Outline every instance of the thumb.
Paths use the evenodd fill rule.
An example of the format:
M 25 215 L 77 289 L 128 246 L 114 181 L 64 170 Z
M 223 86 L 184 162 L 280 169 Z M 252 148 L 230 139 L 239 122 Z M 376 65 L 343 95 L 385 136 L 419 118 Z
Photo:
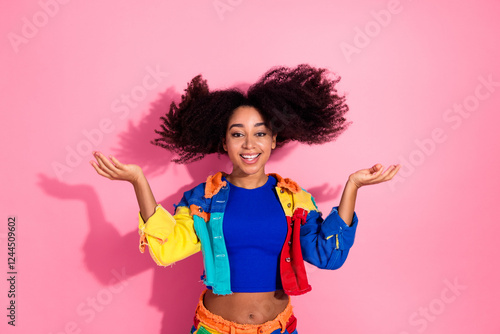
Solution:
M 382 165 L 379 163 L 376 164 L 370 168 L 370 173 L 374 174 L 375 173 L 382 170 Z

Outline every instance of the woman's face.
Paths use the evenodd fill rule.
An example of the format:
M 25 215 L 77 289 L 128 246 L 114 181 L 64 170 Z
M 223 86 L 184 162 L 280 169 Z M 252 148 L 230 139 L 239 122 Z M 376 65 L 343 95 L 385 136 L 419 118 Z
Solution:
M 241 177 L 263 173 L 264 174 L 264 168 L 266 163 L 270 156 L 271 152 L 276 146 L 276 135 L 273 136 L 271 130 L 266 126 L 263 118 L 259 112 L 255 108 L 248 106 L 242 106 L 235 109 L 229 120 L 225 139 L 223 143 L 224 150 L 226 151 L 233 165 L 233 170 L 232 175 Z

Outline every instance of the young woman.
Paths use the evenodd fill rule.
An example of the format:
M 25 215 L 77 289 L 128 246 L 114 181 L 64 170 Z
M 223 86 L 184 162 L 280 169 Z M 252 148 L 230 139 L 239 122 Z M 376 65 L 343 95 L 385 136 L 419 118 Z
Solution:
M 161 136 L 152 143 L 180 154 L 174 162 L 185 163 L 200 159 L 210 153 L 227 154 L 232 164 L 231 173 L 219 172 L 183 195 L 172 215 L 157 202 L 140 167 L 133 164 L 123 164 L 114 157 L 107 158 L 100 152 L 93 153 L 97 162 L 90 161 L 98 174 L 113 180 L 124 180 L 133 184 L 140 208 L 139 217 L 140 249 L 143 253 L 147 245 L 151 256 L 158 265 L 166 266 L 196 253 L 201 250 L 203 254 L 204 270 L 203 280 L 207 287 L 200 297 L 191 333 L 297 333 L 296 319 L 293 314 L 289 296 L 303 294 L 310 290 L 305 269 L 304 260 L 322 269 L 337 269 L 343 264 L 353 243 L 358 220 L 354 208 L 358 189 L 363 186 L 388 181 L 398 172 L 400 165 L 391 165 L 386 169 L 380 164 L 350 174 L 339 203 L 324 219 L 312 196 L 295 182 L 274 173 L 266 173 L 265 166 L 273 150 L 290 141 L 318 144 L 333 140 L 347 128 L 348 124 L 344 116 L 348 109 L 344 97 L 338 95 L 335 86 L 340 79 L 330 79 L 328 71 L 303 64 L 293 68 L 280 67 L 271 69 L 245 93 L 231 89 L 210 92 L 206 83 L 200 75 L 192 79 L 179 105 L 172 103 L 169 111 L 163 118 L 162 131 L 155 131 Z

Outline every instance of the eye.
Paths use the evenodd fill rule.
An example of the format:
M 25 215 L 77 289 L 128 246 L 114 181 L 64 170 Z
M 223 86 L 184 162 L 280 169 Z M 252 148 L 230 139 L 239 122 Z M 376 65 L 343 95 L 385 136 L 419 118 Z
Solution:
M 240 133 L 235 132 L 237 133 L 232 133 L 231 136 L 233 137 L 237 137 L 235 138 L 240 137 L 241 137 L 244 135 Z
M 259 137 L 263 137 L 267 135 L 267 133 L 263 132 L 258 132 L 256 135 Z

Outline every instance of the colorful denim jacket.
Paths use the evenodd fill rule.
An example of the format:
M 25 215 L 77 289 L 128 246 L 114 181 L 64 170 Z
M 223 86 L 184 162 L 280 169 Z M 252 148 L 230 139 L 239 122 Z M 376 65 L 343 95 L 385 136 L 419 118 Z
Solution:
M 211 286 L 214 293 L 222 295 L 231 294 L 230 269 L 223 231 L 223 220 L 230 187 L 221 177 L 228 175 L 220 172 L 208 177 L 207 181 L 184 193 L 180 203 L 175 206 L 174 217 L 158 203 L 154 214 L 145 222 L 139 212 L 140 251 L 143 253 L 147 244 L 151 256 L 158 265 L 167 266 L 196 253 L 202 251 L 204 266 L 203 281 L 207 286 Z M 280 273 L 284 291 L 289 295 L 300 295 L 311 290 L 306 273 L 304 260 L 322 269 L 337 269 L 342 266 L 353 243 L 358 221 L 356 212 L 349 227 L 338 214 L 338 207 L 334 207 L 324 220 L 312 196 L 290 179 L 271 173 L 277 179 L 276 192 L 284 211 L 288 225 L 286 238 L 280 256 Z

